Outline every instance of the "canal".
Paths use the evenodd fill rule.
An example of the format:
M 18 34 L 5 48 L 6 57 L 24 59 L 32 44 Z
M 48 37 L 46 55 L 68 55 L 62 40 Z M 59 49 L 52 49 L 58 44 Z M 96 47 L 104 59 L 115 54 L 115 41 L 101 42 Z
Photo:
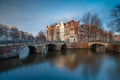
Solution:
M 21 59 L 17 58 L 13 58 L 0 61 L 0 80 L 120 80 L 120 54 L 116 53 L 108 52 L 95 52 L 90 50 L 84 49 L 72 49 L 72 50 L 54 51 L 49 51 L 49 53 L 45 55 L 46 54 L 30 54 L 27 58 Z

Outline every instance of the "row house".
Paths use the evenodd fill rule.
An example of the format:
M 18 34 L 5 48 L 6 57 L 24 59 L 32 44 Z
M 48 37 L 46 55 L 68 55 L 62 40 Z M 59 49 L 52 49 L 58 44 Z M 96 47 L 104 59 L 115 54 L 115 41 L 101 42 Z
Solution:
M 60 41 L 60 24 L 54 24 L 54 31 L 53 40 L 56 41 Z
M 46 29 L 46 37 L 48 41 L 60 41 L 60 24 L 56 24 L 58 23 L 51 25 L 52 26 L 47 26 Z
M 15 28 L 11 28 L 11 32 L 12 36 L 11 34 L 13 41 L 19 41 L 20 39 L 20 33 L 18 29 L 19 28 L 13 27 Z
M 115 35 L 114 37 L 114 41 L 120 41 L 120 35 Z
M 78 42 L 78 36 L 79 26 L 80 26 L 79 22 L 72 20 L 68 22 L 66 22 L 65 27 L 65 33 L 64 38 L 65 36 L 65 41 L 72 42 Z
M 29 34 L 27 32 L 21 31 L 19 32 L 20 36 L 20 40 L 23 41 L 21 40 L 26 41 L 28 38 Z
M 64 23 L 63 20 L 60 24 L 56 24 L 49 26 L 46 27 L 46 36 L 47 40 L 52 41 L 64 41 L 73 42 L 77 42 L 78 40 L 78 34 L 79 26 L 79 22 L 72 20 L 71 21 Z
M 14 42 L 23 41 L 27 40 L 25 41 L 33 39 L 33 36 L 28 34 L 27 32 L 19 31 L 18 28 L 17 28 L 13 26 L 4 24 L 0 24 L 0 41 L 4 42 L 5 41 L 16 41 Z
M 84 25 L 86 24 L 80 25 L 79 21 L 72 20 L 65 23 L 63 22 L 59 23 L 61 24 L 56 24 L 49 26 L 46 27 L 46 36 L 47 40 L 52 41 L 59 41 L 74 42 L 83 42 L 94 41 L 98 40 L 96 41 L 108 41 L 108 42 L 113 40 L 113 32 L 111 31 L 107 32 L 105 31 L 100 27 L 93 25 Z M 117 39 L 118 41 L 118 38 Z
M 64 38 L 65 32 L 65 26 L 63 25 L 65 25 L 63 21 L 60 23 L 60 30 L 59 28 L 60 32 L 60 40 L 63 41 L 65 40 L 65 36 Z
M 47 26 L 46 29 L 46 39 L 49 41 L 53 41 L 54 29 L 53 27 L 55 26 Z
M 15 28 L 16 27 L 4 24 L 0 24 L 0 41 L 4 41 L 8 40 L 9 41 L 13 40 L 13 33 L 14 35 L 13 31 Z

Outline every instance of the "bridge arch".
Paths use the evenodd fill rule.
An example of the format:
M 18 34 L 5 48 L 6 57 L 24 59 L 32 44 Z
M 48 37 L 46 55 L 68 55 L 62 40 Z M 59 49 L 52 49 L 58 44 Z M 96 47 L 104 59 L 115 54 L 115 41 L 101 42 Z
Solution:
M 61 47 L 61 51 L 63 49 L 67 49 L 67 44 L 62 44 Z
M 106 45 L 102 43 L 94 43 L 90 45 L 90 49 L 93 51 L 100 52 L 105 52 L 106 50 Z
M 29 53 L 37 53 L 37 48 L 34 46 L 29 45 L 28 48 L 29 46 Z
M 17 55 L 18 55 L 20 59 L 23 59 L 27 57 L 28 56 L 30 55 L 28 54 L 35 53 L 37 52 L 37 48 L 35 46 L 29 45 L 25 45 L 20 47 L 19 47 L 17 51 Z
M 108 43 L 98 42 L 89 42 L 89 45 L 90 49 L 93 45 L 97 44 L 98 45 L 105 45 L 103 46 L 107 47 Z
M 51 50 L 56 50 L 57 46 L 58 45 L 52 44 L 48 44 L 46 45 L 48 49 L 48 51 Z
M 26 47 L 30 48 L 29 49 L 29 53 L 36 53 L 37 52 L 37 48 L 35 46 L 29 45 L 25 45 L 19 48 L 17 53 L 19 54 L 20 51 Z

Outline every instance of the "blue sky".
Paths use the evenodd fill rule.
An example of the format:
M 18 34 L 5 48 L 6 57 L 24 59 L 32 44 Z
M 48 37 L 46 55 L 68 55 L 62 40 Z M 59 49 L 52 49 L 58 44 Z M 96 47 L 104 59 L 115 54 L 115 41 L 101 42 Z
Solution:
M 108 28 L 105 27 L 109 17 L 108 17 L 110 14 L 110 12 L 116 4 L 120 3 L 120 0 L 0 0 L 0 23 L 3 23 L 13 25 L 17 27 L 21 30 L 31 33 L 34 35 L 38 34 L 38 33 L 41 29 L 45 31 L 45 27 L 48 25 L 55 23 L 58 23 L 62 21 L 66 21 L 65 22 L 72 19 L 79 20 L 80 20 L 84 13 L 89 12 L 93 13 L 97 13 L 102 20 L 104 26 L 106 30 Z

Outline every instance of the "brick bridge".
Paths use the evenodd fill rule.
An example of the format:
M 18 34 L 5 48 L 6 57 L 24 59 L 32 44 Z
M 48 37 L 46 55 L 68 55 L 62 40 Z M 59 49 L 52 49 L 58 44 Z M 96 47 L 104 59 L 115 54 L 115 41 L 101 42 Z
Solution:
M 21 53 L 22 53 L 23 49 L 27 48 L 29 49 L 29 53 L 40 53 L 45 50 L 49 51 L 50 49 L 55 50 L 67 49 L 76 48 L 85 48 L 90 49 L 90 48 L 98 50 L 96 49 L 101 48 L 105 50 L 116 51 L 117 49 L 117 52 L 120 52 L 120 48 L 119 44 L 118 47 L 115 47 L 115 45 L 111 43 L 101 42 L 79 42 L 75 43 L 61 42 L 44 42 L 42 43 L 22 43 L 14 44 L 14 45 L 12 44 L 0 45 L 0 47 L 7 46 L 4 48 L 0 48 L 0 53 L 4 55 L 2 56 L 5 56 L 9 54 L 8 58 L 9 56 L 18 55 Z M 1 54 L 0 56 L 1 58 Z M 4 53 L 6 54 L 3 54 Z
M 110 45 L 108 43 L 98 42 L 88 42 L 78 43 L 74 43 L 60 42 L 48 42 L 46 43 L 36 43 L 26 44 L 18 46 L 18 52 L 16 53 L 20 54 L 19 53 L 24 47 L 28 47 L 30 50 L 30 52 L 37 53 L 43 52 L 42 51 L 43 48 L 47 48 L 47 50 L 57 50 L 66 49 L 79 48 L 91 48 L 95 45 L 100 45 L 105 47 L 106 48 Z
M 90 42 L 88 43 L 89 47 L 92 47 L 94 45 L 102 45 L 106 47 L 109 45 L 108 43 L 104 42 Z

